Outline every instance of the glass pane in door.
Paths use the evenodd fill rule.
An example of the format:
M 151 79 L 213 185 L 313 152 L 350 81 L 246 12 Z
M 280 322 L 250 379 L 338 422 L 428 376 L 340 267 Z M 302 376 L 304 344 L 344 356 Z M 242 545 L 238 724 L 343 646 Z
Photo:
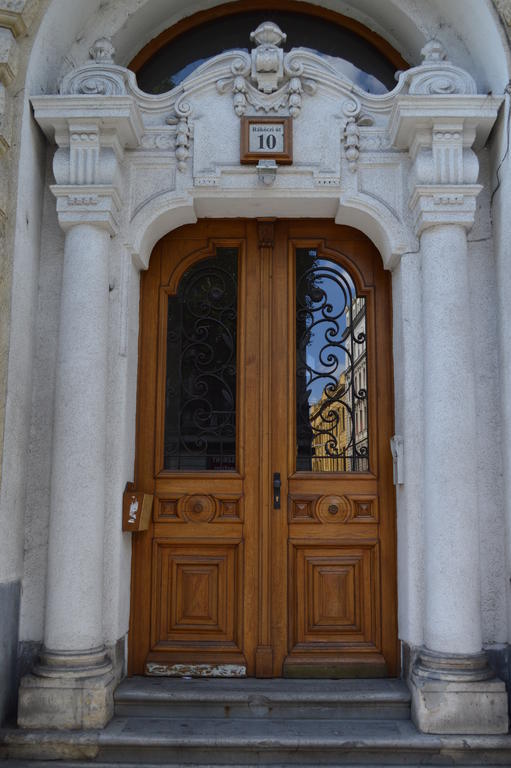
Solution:
M 168 296 L 168 303 L 164 454 L 164 468 L 168 470 L 200 471 L 205 470 L 227 471 L 236 469 L 236 408 L 237 290 L 238 248 L 218 247 L 215 256 L 197 262 L 186 271 L 180 281 L 176 295 Z
M 324 472 L 359 472 L 369 470 L 366 320 L 366 298 L 357 294 L 353 279 L 347 271 L 337 263 L 324 257 L 316 249 L 296 248 L 296 413 L 297 449 L 296 470 L 301 471 Z

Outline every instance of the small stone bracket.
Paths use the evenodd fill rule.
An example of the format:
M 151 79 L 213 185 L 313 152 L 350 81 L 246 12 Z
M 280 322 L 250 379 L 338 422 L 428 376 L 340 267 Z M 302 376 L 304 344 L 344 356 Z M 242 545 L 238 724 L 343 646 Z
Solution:
M 275 181 L 278 168 L 277 163 L 272 159 L 260 159 L 256 167 L 259 180 L 266 186 L 272 186 Z

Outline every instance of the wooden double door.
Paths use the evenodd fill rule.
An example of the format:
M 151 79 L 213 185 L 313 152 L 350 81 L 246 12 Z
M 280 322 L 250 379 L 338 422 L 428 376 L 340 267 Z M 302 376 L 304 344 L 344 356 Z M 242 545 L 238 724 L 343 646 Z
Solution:
M 390 280 L 372 243 L 358 231 L 321 220 L 207 220 L 172 231 L 155 246 L 141 289 L 136 467 L 136 487 L 155 496 L 150 528 L 133 536 L 130 674 L 244 676 L 367 677 L 397 674 L 395 513 L 390 448 L 393 409 Z

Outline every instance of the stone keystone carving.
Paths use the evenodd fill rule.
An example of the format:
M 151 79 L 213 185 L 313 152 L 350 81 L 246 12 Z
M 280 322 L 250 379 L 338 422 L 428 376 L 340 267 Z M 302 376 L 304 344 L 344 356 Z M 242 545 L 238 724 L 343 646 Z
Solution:
M 251 75 L 253 80 L 257 82 L 258 89 L 265 93 L 271 93 L 277 90 L 280 82 L 284 78 L 283 61 L 284 55 L 282 49 L 278 47 L 286 41 L 287 35 L 281 31 L 277 25 L 271 22 L 263 22 L 250 36 L 250 40 L 259 44 L 251 53 L 252 61 Z
M 312 95 L 316 90 L 316 81 L 304 77 L 304 65 L 299 59 L 301 51 L 292 51 L 286 54 L 280 47 L 287 39 L 287 35 L 274 23 L 268 21 L 262 23 L 250 36 L 251 41 L 258 43 L 249 55 L 240 50 L 231 65 L 232 76 L 217 81 L 217 88 L 220 93 L 232 91 L 234 110 L 238 116 L 244 115 L 249 105 L 256 111 L 276 112 L 287 110 L 293 118 L 299 114 L 302 104 L 302 96 L 304 92 Z

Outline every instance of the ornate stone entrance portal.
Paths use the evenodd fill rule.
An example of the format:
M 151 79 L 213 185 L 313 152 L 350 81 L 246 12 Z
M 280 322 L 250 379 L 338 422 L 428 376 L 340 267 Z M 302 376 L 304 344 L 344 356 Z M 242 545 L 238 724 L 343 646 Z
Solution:
M 102 38 L 91 48 L 91 60 L 65 76 L 59 94 L 32 97 L 35 119 L 57 148 L 53 164 L 59 223 L 66 233 L 57 366 L 45 634 L 40 664 L 21 682 L 19 719 L 22 726 L 99 727 L 110 718 L 114 678 L 103 644 L 101 621 L 106 462 L 105 457 L 108 362 L 109 287 L 120 292 L 119 354 L 123 356 L 139 293 L 130 282 L 133 264 L 145 270 L 154 244 L 169 231 L 200 218 L 323 218 L 360 230 L 376 244 L 386 268 L 399 272 L 399 295 L 394 295 L 394 348 L 408 382 L 410 348 L 426 372 L 421 403 L 407 383 L 399 386 L 409 412 L 421 407 L 424 426 L 423 483 L 425 581 L 424 648 L 414 664 L 410 680 L 415 720 L 424 731 L 456 733 L 501 732 L 508 729 L 505 685 L 493 678 L 482 653 L 476 475 L 475 372 L 470 352 L 467 232 L 473 224 L 479 192 L 477 150 L 486 143 L 502 98 L 479 94 L 472 76 L 450 62 L 441 44 L 433 39 L 423 48 L 421 65 L 401 73 L 393 91 L 376 94 L 362 90 L 323 57 L 300 47 L 283 54 L 283 32 L 269 23 L 253 33 L 253 51 L 231 50 L 206 61 L 169 92 L 149 95 L 138 89 L 134 74 L 114 63 L 112 43 Z M 255 166 L 240 164 L 241 117 L 288 117 L 293 136 L 292 163 L 284 166 L 268 157 Z M 166 488 L 168 507 L 156 506 L 156 515 L 172 517 L 173 502 L 182 525 L 193 516 L 231 515 L 241 490 L 232 486 L 215 490 L 183 484 L 176 499 Z M 306 516 L 307 496 L 321 498 L 314 508 L 322 521 L 349 513 L 343 495 L 352 501 L 352 491 L 302 485 L 291 486 L 291 515 Z M 309 409 L 309 427 L 297 435 L 302 461 L 347 461 L 347 465 L 368 460 L 363 442 L 349 452 L 324 450 Z M 396 437 L 396 482 L 403 482 L 403 469 L 420 454 L 408 421 Z M 290 553 L 291 581 L 316 557 L 305 545 Z M 199 572 L 182 572 L 182 595 L 208 581 L 212 563 Z M 335 552 L 324 544 L 334 575 L 323 576 L 323 594 L 340 581 Z M 171 420 L 162 455 L 174 467 L 176 438 Z M 386 409 L 388 401 L 373 382 L 368 391 L 370 429 L 375 396 Z M 312 637 L 327 614 L 319 612 L 311 630 L 295 625 L 296 637 Z M 256 639 L 263 669 L 272 669 L 265 655 L 268 640 L 264 633 Z M 184 555 L 168 547 L 157 552 L 161 561 L 176 562 Z M 111 259 L 121 264 L 119 283 L 108 285 Z M 232 551 L 224 550 L 225 574 L 238 568 Z M 376 573 L 376 562 L 367 548 L 358 558 Z M 226 435 L 219 463 L 234 455 Z M 259 265 L 265 262 L 269 246 L 263 236 Z M 177 628 L 156 637 L 172 644 Z M 284 383 L 276 391 L 285 412 Z M 285 471 L 266 465 L 264 491 L 269 472 Z M 319 291 L 311 288 L 309 295 L 312 306 Z M 315 239 L 298 247 L 314 250 Z M 320 391 L 313 402 L 321 412 Z M 343 386 L 339 369 L 336 388 Z

